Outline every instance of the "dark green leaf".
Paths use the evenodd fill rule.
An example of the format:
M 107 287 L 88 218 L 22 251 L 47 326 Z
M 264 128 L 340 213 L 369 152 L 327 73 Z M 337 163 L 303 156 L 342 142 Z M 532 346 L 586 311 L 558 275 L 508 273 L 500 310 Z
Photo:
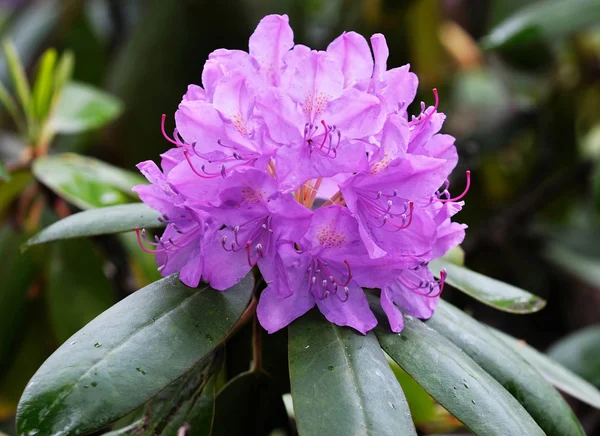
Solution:
M 430 263 L 430 267 L 435 274 L 442 269 L 446 269 L 447 273 L 446 283 L 478 300 L 483 303 L 503 311 L 522 314 L 535 312 L 540 310 L 545 306 L 546 301 L 517 287 L 508 284 L 446 261 L 443 259 L 438 259 Z
M 562 339 L 551 347 L 548 353 L 549 357 L 560 363 L 567 368 L 596 386 L 600 386 L 600 325 L 595 325 L 577 331 Z
M 254 281 L 251 273 L 238 284 L 225 292 L 218 292 L 205 285 L 195 289 L 187 287 L 174 275 L 154 283 L 136 292 L 103 313 L 63 344 L 42 366 L 31 380 L 21 399 L 17 415 L 18 433 L 23 434 L 85 433 L 96 430 L 126 414 L 151 398 L 190 369 L 222 342 L 242 315 L 252 293 Z
M 570 408 L 559 393 L 548 383 L 544 379 L 540 373 L 532 367 L 483 325 L 448 303 L 441 301 L 433 317 L 426 324 L 451 341 L 468 355 L 487 372 L 504 386 L 523 406 L 549 436 L 585 435 L 584 431 Z
M 109 206 L 129 202 L 138 195 L 130 190 L 134 185 L 146 183 L 145 179 L 137 174 L 109 165 L 98 160 L 70 153 L 55 155 L 36 159 L 33 165 L 33 172 L 37 179 L 43 183 L 59 195 L 82 209 L 86 209 Z
M 0 293 L 0 367 L 5 364 L 9 348 L 15 335 L 19 330 L 25 312 L 26 298 L 26 292 L 35 278 L 35 266 L 32 253 L 19 254 L 19 245 L 24 240 L 25 236 L 5 227 L 0 230 L 0 257 L 2 261 L 0 265 L 0 277 L 2 277 L 2 285 Z
M 88 210 L 67 217 L 51 225 L 27 241 L 26 246 L 30 246 L 58 240 L 92 236 L 130 231 L 136 228 L 156 228 L 164 226 L 158 220 L 160 214 L 142 203 L 133 203 L 135 204 L 120 205 Z
M 78 133 L 102 127 L 118 117 L 122 111 L 122 103 L 116 98 L 107 94 L 100 90 L 90 86 L 74 82 L 70 82 L 64 88 L 61 93 L 60 99 L 55 110 L 53 112 L 51 122 L 53 131 L 57 133 Z
M 397 364 L 410 375 L 445 408 L 475 433 L 483 435 L 543 435 L 543 432 L 527 412 L 503 387 L 461 350 L 448 340 L 416 318 L 405 316 L 404 330 L 399 334 L 392 333 L 387 322 L 380 322 L 381 326 L 376 329 L 377 336 L 383 348 Z
M 594 24 L 600 20 L 600 7 L 597 0 L 546 0 L 536 2 L 531 5 L 521 9 L 495 27 L 491 31 L 482 41 L 482 46 L 486 49 L 496 49 L 531 43 L 541 39 L 549 40 L 565 36 Z
M 45 295 L 55 336 L 59 343 L 63 342 L 110 306 L 115 303 L 115 295 L 110 282 L 103 271 L 103 260 L 96 251 L 91 241 L 84 239 L 59 242 L 50 248 L 48 281 Z
M 580 400 L 597 408 L 600 408 L 600 391 L 595 387 L 566 368 L 557 362 L 521 341 L 493 328 L 493 332 L 534 367 L 540 371 L 545 378 L 557 388 Z
M 180 427 L 186 423 L 192 424 L 193 434 L 204 435 L 210 434 L 214 412 L 215 400 L 215 385 L 216 375 L 221 367 L 223 360 L 223 349 L 218 349 L 210 354 L 191 370 L 167 387 L 146 405 L 142 416 L 132 424 L 109 434 L 132 435 L 141 436 L 174 435 Z
M 301 435 L 325 434 L 330 435 L 415 435 L 416 433 L 405 397 L 373 333 L 364 336 L 349 328 L 340 327 L 327 321 L 318 311 L 313 310 L 291 324 L 289 328 L 289 359 L 291 390 L 298 429 Z
M 423 388 L 387 355 L 388 362 L 402 389 L 406 397 L 414 423 L 418 427 L 422 424 L 426 424 L 436 419 L 436 402 Z
M 210 436 L 223 436 L 249 434 L 254 435 L 269 435 L 274 429 L 283 429 L 288 435 L 289 426 L 287 414 L 283 401 L 281 393 L 276 390 L 270 377 L 261 372 L 246 372 L 235 377 L 219 392 L 216 399 L 214 420 Z M 192 423 L 192 434 L 205 434 L 195 430 Z

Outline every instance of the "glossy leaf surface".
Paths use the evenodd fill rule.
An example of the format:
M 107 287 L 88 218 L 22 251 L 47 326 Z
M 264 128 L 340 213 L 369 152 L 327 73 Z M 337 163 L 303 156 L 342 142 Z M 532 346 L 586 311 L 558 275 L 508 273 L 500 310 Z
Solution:
M 446 283 L 478 300 L 483 303 L 503 311 L 523 314 L 536 312 L 542 309 L 545 305 L 546 301 L 537 296 L 516 287 L 476 272 L 469 269 L 449 262 L 443 259 L 437 259 L 429 264 L 430 268 L 438 278 L 440 269 L 445 269 L 447 273 Z
M 103 207 L 130 202 L 138 196 L 130 190 L 134 185 L 146 183 L 145 179 L 139 175 L 107 164 L 95 159 L 68 153 L 37 158 L 33 165 L 33 172 L 37 179 L 53 190 L 57 194 L 78 207 L 84 209 Z
M 350 328 L 340 327 L 328 321 L 315 309 L 293 322 L 289 327 L 289 359 L 291 390 L 299 433 L 303 435 L 325 434 L 332 435 L 416 435 L 409 408 L 400 386 L 387 362 L 375 336 L 372 332 L 364 336 Z
M 433 317 L 425 323 L 451 341 L 468 355 L 487 372 L 505 387 L 522 405 L 536 421 L 547 435 L 564 436 L 585 434 L 580 424 L 570 408 L 559 393 L 544 379 L 542 375 L 502 342 L 486 327 L 448 303 L 441 301 Z
M 391 332 L 387 323 L 381 322 L 376 329 L 377 336 L 383 348 L 397 364 L 410 375 L 433 397 L 444 407 L 476 434 L 495 435 L 519 434 L 540 435 L 545 434 L 527 412 L 503 387 L 468 356 L 451 342 L 416 318 L 405 316 L 404 330 L 399 335 Z
M 133 203 L 135 204 L 120 205 L 88 210 L 71 215 L 49 226 L 27 241 L 26 246 L 30 246 L 60 240 L 124 232 L 133 230 L 137 227 L 142 228 L 156 228 L 164 226 L 158 221 L 159 213 L 142 203 Z
M 517 339 L 497 330 L 493 329 L 494 333 L 499 337 L 533 366 L 539 370 L 545 378 L 557 388 L 578 399 L 597 408 L 600 408 L 600 391 L 595 387 L 557 362 L 528 345 L 524 342 Z
M 185 373 L 220 344 L 241 316 L 250 298 L 254 280 L 250 274 L 227 292 L 218 292 L 205 285 L 195 289 L 185 287 L 174 274 L 136 292 L 104 312 L 63 344 L 42 366 L 29 383 L 21 399 L 17 415 L 18 434 L 38 433 L 42 434 L 67 433 L 85 433 L 99 429 L 138 407 Z

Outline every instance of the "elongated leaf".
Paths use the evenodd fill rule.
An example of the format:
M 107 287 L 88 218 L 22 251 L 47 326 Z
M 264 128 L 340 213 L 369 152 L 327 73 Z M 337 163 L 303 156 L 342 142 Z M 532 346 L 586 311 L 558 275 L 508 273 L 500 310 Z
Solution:
M 33 98 L 36 116 L 41 120 L 45 118 L 48 112 L 49 107 L 53 90 L 53 84 L 54 68 L 56 63 L 57 55 L 56 50 L 52 49 L 48 49 L 42 56 L 39 65 L 33 92 Z
M 18 128 L 22 134 L 26 134 L 26 124 L 20 111 L 16 103 L 13 98 L 4 84 L 0 80 L 0 102 L 4 107 L 12 118 Z
M 600 352 L 600 325 L 594 325 L 577 331 L 562 339 L 551 347 L 548 351 L 548 356 L 596 386 L 600 386 Z
M 131 191 L 132 186 L 147 182 L 137 174 L 112 166 L 95 159 L 85 157 L 70 153 L 56 155 L 43 157 L 36 160 L 33 165 L 33 172 L 37 179 L 43 183 L 59 195 L 82 209 L 110 206 L 129 202 L 134 198 L 138 195 Z
M 495 27 L 491 31 L 482 41 L 482 46 L 486 49 L 495 49 L 526 44 L 543 38 L 548 40 L 564 36 L 596 23 L 600 20 L 600 7 L 597 0 L 547 0 L 537 2 L 527 7 L 521 9 Z
M 466 353 L 487 372 L 504 386 L 522 405 L 536 421 L 548 436 L 586 435 L 573 412 L 561 396 L 542 376 L 539 372 L 532 367 L 519 355 L 507 346 L 486 327 L 448 303 L 441 301 L 433 317 L 426 324 L 447 338 Z
M 404 328 L 400 334 L 392 333 L 387 322 L 380 322 L 381 326 L 376 328 L 376 333 L 381 345 L 394 361 L 410 375 L 431 395 L 444 407 L 476 434 L 487 435 L 543 435 L 544 433 L 521 405 L 494 379 L 461 350 L 447 339 L 415 318 L 405 315 Z
M 563 366 L 525 343 L 498 330 L 492 329 L 492 331 L 533 366 L 540 371 L 545 378 L 552 384 L 559 389 L 580 400 L 597 408 L 600 408 L 600 392 L 597 388 L 567 369 Z
M 546 301 L 517 287 L 508 284 L 446 261 L 443 259 L 438 259 L 430 263 L 430 267 L 435 274 L 442 269 L 446 269 L 447 273 L 446 283 L 478 300 L 483 303 L 503 311 L 522 314 L 531 313 L 541 310 L 545 306 Z
M 180 427 L 186 423 L 191 424 L 194 434 L 205 435 L 210 435 L 215 405 L 215 379 L 223 361 L 223 349 L 217 349 L 187 373 L 178 379 L 162 391 L 146 405 L 142 416 L 132 424 L 107 434 L 110 435 L 128 435 L 137 436 L 174 435 Z
M 49 270 L 46 297 L 53 330 L 59 343 L 63 342 L 110 306 L 115 303 L 115 295 L 110 282 L 103 271 L 103 260 L 96 251 L 91 241 L 84 239 L 59 242 L 50 248 Z
M 188 288 L 174 275 L 154 283 L 131 295 L 106 311 L 69 339 L 41 366 L 28 385 L 22 397 L 17 414 L 18 434 L 87 433 L 99 429 L 141 405 L 195 365 L 223 341 L 243 313 L 253 289 L 253 278 L 250 274 L 238 284 L 225 292 L 218 292 L 205 285 L 195 289 Z
M 67 217 L 51 225 L 27 241 L 26 247 L 58 240 L 94 236 L 104 234 L 118 233 L 133 230 L 137 227 L 142 228 L 156 228 L 164 226 L 157 220 L 160 214 L 142 203 L 113 206 L 83 211 Z
M 6 60 L 13 84 L 22 107 L 25 113 L 31 115 L 31 91 L 29 85 L 23 66 L 17 52 L 15 45 L 9 41 L 5 41 L 3 45 Z
M 58 133 L 78 133 L 102 127 L 118 117 L 122 111 L 122 104 L 118 99 L 100 90 L 90 86 L 79 83 L 69 82 L 62 91 L 60 99 L 56 108 L 53 113 L 51 122 L 54 131 Z
M 364 336 L 349 328 L 343 328 L 329 322 L 315 309 L 290 324 L 289 330 L 289 359 L 291 390 L 298 429 L 300 435 L 415 435 L 416 433 L 405 397 L 373 333 Z
M 272 379 L 263 372 L 245 372 L 232 379 L 218 394 L 216 399 L 214 420 L 210 436 L 223 436 L 249 434 L 258 435 L 267 435 L 277 429 L 281 430 L 286 434 L 290 433 L 288 417 L 281 393 L 277 391 Z M 192 426 L 192 434 L 204 434 L 199 432 Z

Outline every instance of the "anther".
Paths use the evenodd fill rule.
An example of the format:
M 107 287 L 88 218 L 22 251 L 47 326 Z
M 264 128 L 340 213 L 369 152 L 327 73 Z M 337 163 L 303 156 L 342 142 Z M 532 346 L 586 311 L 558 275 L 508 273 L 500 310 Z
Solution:
M 466 182 L 466 186 L 462 194 L 454 198 L 446 199 L 440 199 L 440 201 L 445 202 L 453 202 L 458 201 L 464 197 L 468 192 L 470 188 L 470 171 L 466 170 L 466 177 L 467 181 Z

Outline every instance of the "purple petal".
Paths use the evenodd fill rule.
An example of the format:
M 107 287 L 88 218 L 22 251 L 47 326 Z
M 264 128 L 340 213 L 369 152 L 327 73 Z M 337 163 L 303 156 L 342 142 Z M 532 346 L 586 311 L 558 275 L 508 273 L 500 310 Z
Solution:
M 249 54 L 256 59 L 260 65 L 260 69 L 271 85 L 278 86 L 283 65 L 283 57 L 293 46 L 293 32 L 289 24 L 289 19 L 287 15 L 268 15 L 263 18 L 250 38 L 249 43 Z
M 338 288 L 337 294 L 331 294 L 322 300 L 316 299 L 316 303 L 319 309 L 328 320 L 333 323 L 340 326 L 349 326 L 364 334 L 376 326 L 377 321 L 370 308 L 363 290 L 354 282 L 350 282 L 348 286 L 348 290 L 347 301 L 341 301 L 347 298 L 342 287 Z
M 360 81 L 365 80 L 370 78 L 373 72 L 373 59 L 366 39 L 361 35 L 355 32 L 345 32 L 327 46 L 327 52 L 333 56 L 340 65 L 344 78 L 344 87 L 349 87 Z
M 270 285 L 261 293 L 257 309 L 257 315 L 260 323 L 269 333 L 273 333 L 290 324 L 290 323 L 310 310 L 315 304 L 314 298 L 307 291 L 308 287 L 306 286 L 304 292 L 301 288 L 286 298 L 279 298 L 278 291 L 273 285 Z
M 381 293 L 380 300 L 382 308 L 386 314 L 392 331 L 396 333 L 401 332 L 404 326 L 404 320 L 403 315 L 399 309 L 395 305 L 392 300 L 389 289 L 385 287 L 381 289 Z

